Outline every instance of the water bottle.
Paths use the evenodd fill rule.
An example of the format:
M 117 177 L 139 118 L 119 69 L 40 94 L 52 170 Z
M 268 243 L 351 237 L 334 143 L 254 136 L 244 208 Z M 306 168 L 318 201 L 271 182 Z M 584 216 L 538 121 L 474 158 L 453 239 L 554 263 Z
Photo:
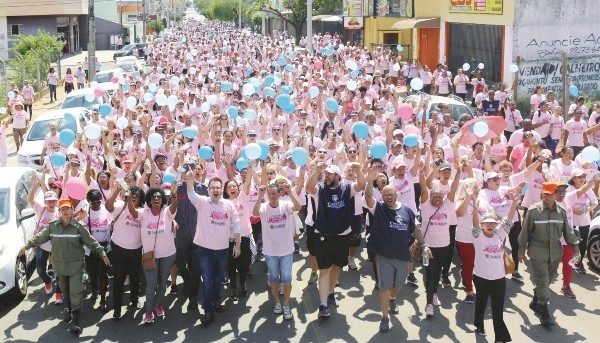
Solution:
M 112 153 L 108 155 L 108 163 L 109 167 L 115 166 L 115 158 L 113 154 Z
M 429 264 L 430 251 L 428 247 L 424 247 L 423 249 L 422 256 L 422 262 L 423 266 L 428 266 Z
M 542 174 L 544 175 L 548 174 L 548 165 L 546 163 L 542 163 Z
M 116 181 L 121 186 L 122 190 L 126 193 L 128 193 L 130 189 L 128 184 L 121 178 L 117 178 Z
M 575 269 L 576 268 L 576 264 L 581 260 L 581 255 L 579 254 L 575 256 L 568 262 L 571 267 Z

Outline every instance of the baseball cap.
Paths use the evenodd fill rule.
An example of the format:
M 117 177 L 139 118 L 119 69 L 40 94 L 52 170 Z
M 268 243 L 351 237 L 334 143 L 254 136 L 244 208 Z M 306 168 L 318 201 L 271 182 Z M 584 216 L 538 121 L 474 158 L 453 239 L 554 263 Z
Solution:
M 483 178 L 485 182 L 492 178 L 499 177 L 499 174 L 496 172 L 489 172 L 485 173 Z
M 80 163 L 79 159 L 75 158 L 72 158 L 68 161 L 72 164 L 75 164 L 80 165 Z
M 442 163 L 439 168 L 440 172 L 442 170 L 448 169 L 450 169 L 453 167 L 450 164 L 446 163 Z
M 54 201 L 59 200 L 58 197 L 56 193 L 52 191 L 48 191 L 44 193 L 44 200 L 50 201 Z
M 392 136 L 395 136 L 399 134 L 405 135 L 404 134 L 403 130 L 399 129 L 395 129 L 393 132 Z
M 53 182 L 49 184 L 52 185 L 53 185 L 61 189 L 63 189 L 63 184 L 62 182 L 57 180 L 58 181 L 53 181 Z
M 400 146 L 402 145 L 400 141 L 396 140 L 393 140 L 391 143 L 391 148 L 395 148 L 396 146 Z
M 340 169 L 335 165 L 328 165 L 325 169 L 326 172 L 331 173 L 337 174 L 341 176 L 342 175 Z
M 544 182 L 542 186 L 542 194 L 554 194 L 557 188 L 558 184 L 557 182 Z
M 159 120 L 159 124 L 164 125 L 169 123 L 168 119 L 164 117 L 161 117 Z
M 68 207 L 72 207 L 71 201 L 68 199 L 64 199 L 59 201 L 59 208 Z
M 162 153 L 163 152 L 158 152 L 154 157 L 155 162 L 159 157 L 162 157 L 167 158 L 166 154 Z
M 256 136 L 257 134 L 255 130 L 248 130 L 248 131 L 247 135 L 249 136 L 253 135 Z
M 498 221 L 495 216 L 491 213 L 486 213 L 481 217 L 480 222 L 481 223 L 498 223 Z
M 399 168 L 403 166 L 406 166 L 406 164 L 403 157 L 402 156 L 398 156 L 397 159 L 396 157 L 392 163 L 392 168 Z
M 578 177 L 584 175 L 585 173 L 582 169 L 578 168 L 575 168 L 571 173 L 571 178 Z
M 124 163 L 131 163 L 134 161 L 130 158 L 132 157 L 127 156 L 121 161 Z

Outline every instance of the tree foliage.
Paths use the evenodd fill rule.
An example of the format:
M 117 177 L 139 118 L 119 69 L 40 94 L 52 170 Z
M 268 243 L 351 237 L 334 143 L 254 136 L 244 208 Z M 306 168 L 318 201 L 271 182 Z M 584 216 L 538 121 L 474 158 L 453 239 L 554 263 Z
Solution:
M 197 11 L 205 16 L 210 20 L 230 21 L 237 22 L 239 10 L 239 0 L 196 0 L 195 4 Z M 242 18 L 243 22 L 248 20 L 247 10 L 248 8 L 247 0 L 241 1 Z
M 152 30 L 158 34 L 160 34 L 160 32 L 164 30 L 164 26 L 162 21 L 160 20 L 154 20 L 152 21 L 151 21 L 146 24 L 147 28 L 148 28 Z
M 51 63 L 56 61 L 61 57 L 64 43 L 46 31 L 38 30 L 37 34 L 33 35 L 19 35 L 12 39 L 13 46 L 8 51 L 20 55 L 23 59 L 17 57 L 9 60 L 9 68 L 15 72 L 14 76 L 14 80 L 22 86 L 22 82 L 28 79 L 36 89 L 40 89 L 45 82 L 45 76 L 50 67 Z M 38 79 L 37 71 L 39 62 L 40 79 Z

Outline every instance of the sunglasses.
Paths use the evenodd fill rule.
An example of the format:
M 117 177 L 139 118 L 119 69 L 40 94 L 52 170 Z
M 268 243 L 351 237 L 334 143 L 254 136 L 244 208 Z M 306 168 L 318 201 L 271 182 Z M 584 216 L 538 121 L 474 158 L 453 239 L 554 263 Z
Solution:
M 150 198 L 155 199 L 162 199 L 162 195 L 160 194 L 155 194 Z
M 51 189 L 58 189 L 59 187 L 53 184 L 52 184 L 48 187 Z
M 278 132 L 282 130 L 281 129 L 273 129 L 274 132 Z
M 347 152 L 353 154 L 357 153 L 357 150 L 350 150 Z

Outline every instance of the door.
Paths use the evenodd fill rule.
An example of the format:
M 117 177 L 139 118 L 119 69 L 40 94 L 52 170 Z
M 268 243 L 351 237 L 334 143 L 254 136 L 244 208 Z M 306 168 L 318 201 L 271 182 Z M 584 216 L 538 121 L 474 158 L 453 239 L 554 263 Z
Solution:
M 434 70 L 439 62 L 439 42 L 440 30 L 437 28 L 424 28 L 418 29 L 419 45 L 419 50 L 418 57 L 422 65 L 428 64 L 430 70 Z
M 398 33 L 384 33 L 383 36 L 383 43 L 386 45 L 394 45 L 394 46 L 398 44 Z

